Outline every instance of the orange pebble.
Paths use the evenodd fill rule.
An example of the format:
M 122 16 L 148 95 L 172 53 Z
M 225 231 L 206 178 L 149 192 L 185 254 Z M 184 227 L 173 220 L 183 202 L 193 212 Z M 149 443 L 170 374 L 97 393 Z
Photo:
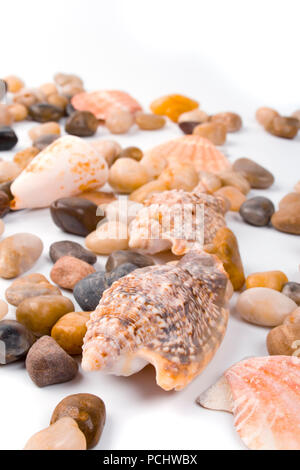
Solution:
M 273 270 L 275 271 L 270 271 L 253 273 L 246 278 L 246 289 L 257 287 L 264 287 L 273 289 L 281 292 L 283 285 L 288 282 L 288 278 L 283 272 L 278 270 Z
M 198 108 L 199 104 L 198 102 L 179 94 L 173 94 L 164 96 L 153 101 L 150 106 L 151 111 L 155 114 L 162 115 L 169 117 L 172 121 L 177 122 L 180 115 L 184 113 L 192 110 Z
M 217 195 L 224 197 L 228 199 L 230 203 L 230 210 L 238 212 L 242 204 L 246 201 L 246 197 L 245 196 L 241 191 L 236 188 L 232 186 L 224 186 L 215 192 L 214 194 Z

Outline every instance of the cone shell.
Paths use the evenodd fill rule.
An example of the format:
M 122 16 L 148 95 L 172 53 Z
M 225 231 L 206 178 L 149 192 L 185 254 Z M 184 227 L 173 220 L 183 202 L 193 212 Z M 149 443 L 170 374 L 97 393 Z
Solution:
M 40 152 L 15 180 L 11 187 L 11 191 L 14 196 L 11 206 L 12 209 L 37 208 L 49 206 L 52 202 L 59 198 L 73 196 L 87 190 L 102 186 L 107 181 L 108 175 L 108 171 L 106 162 L 102 156 L 89 144 L 77 137 L 71 136 L 66 136 L 57 140 Z
M 142 109 L 139 103 L 127 93 L 119 90 L 110 90 L 106 91 L 85 92 L 77 94 L 72 98 L 71 102 L 75 109 L 81 111 L 89 111 L 95 115 L 98 120 L 106 120 L 111 113 L 122 110 L 128 111 L 134 113 Z
M 147 169 L 150 175 L 153 177 L 159 176 L 165 167 L 175 161 L 182 164 L 193 164 L 197 172 L 202 171 L 206 171 L 216 173 L 230 168 L 231 165 L 227 159 L 209 140 L 196 135 L 187 135 L 167 142 L 157 146 L 146 152 L 141 162 Z

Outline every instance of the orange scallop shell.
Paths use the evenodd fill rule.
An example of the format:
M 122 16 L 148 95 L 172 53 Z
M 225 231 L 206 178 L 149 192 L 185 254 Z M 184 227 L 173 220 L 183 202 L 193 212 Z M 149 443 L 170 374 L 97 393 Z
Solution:
M 89 111 L 95 115 L 98 120 L 105 120 L 113 112 L 122 110 L 128 111 L 133 113 L 141 110 L 142 109 L 139 103 L 127 93 L 119 90 L 101 90 L 103 91 L 85 92 L 77 94 L 72 98 L 71 102 L 75 109 L 81 111 Z

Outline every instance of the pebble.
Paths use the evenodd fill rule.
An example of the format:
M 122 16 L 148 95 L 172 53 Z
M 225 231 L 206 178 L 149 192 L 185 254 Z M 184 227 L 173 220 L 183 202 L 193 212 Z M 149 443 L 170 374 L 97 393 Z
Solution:
M 263 167 L 252 160 L 247 158 L 240 158 L 234 162 L 233 166 L 233 170 L 238 172 L 242 174 L 246 178 L 250 184 L 251 188 L 258 189 L 266 189 L 270 187 L 274 182 L 274 176 L 267 170 Z
M 165 181 L 161 181 L 160 179 L 156 179 L 156 180 L 151 181 L 143 185 L 136 190 L 131 193 L 128 199 L 137 203 L 142 203 L 153 194 L 157 192 L 161 192 L 166 190 L 168 189 Z
M 236 132 L 240 130 L 242 126 L 242 121 L 241 117 L 237 114 L 232 112 L 221 112 L 211 116 L 211 121 L 214 122 L 219 122 L 223 123 L 226 127 L 227 132 Z
M 118 158 L 115 162 L 111 167 L 109 171 L 109 178 L 108 180 L 111 187 L 115 190 L 121 193 L 130 193 L 147 183 L 149 179 L 148 173 L 145 167 L 140 163 L 131 158 Z
M 57 93 L 57 88 L 55 84 L 56 83 L 49 82 L 51 83 L 46 83 L 40 86 L 39 88 L 42 93 L 47 97 L 54 93 Z
M 74 74 L 57 73 L 54 77 L 54 80 L 56 84 L 60 86 L 64 86 L 70 84 L 70 83 L 75 84 L 79 86 L 83 86 L 83 82 L 81 78 L 78 76 Z
M 300 327 L 300 307 L 298 307 L 290 314 L 284 319 L 283 324 L 299 325 Z
M 56 134 L 47 134 L 45 135 L 40 136 L 35 140 L 33 142 L 33 147 L 37 149 L 39 150 L 37 151 L 42 151 L 60 137 Z
M 251 323 L 259 325 L 272 327 L 282 324 L 286 316 L 293 312 L 297 307 L 296 303 L 281 293 L 273 289 L 262 287 L 257 287 L 248 289 L 240 295 L 237 301 L 236 308 L 242 317 L 242 318 Z
M 38 103 L 34 104 L 29 107 L 29 114 L 32 119 L 33 120 L 37 122 L 43 123 L 55 121 L 59 121 L 63 116 L 64 115 L 64 111 L 59 107 L 51 105 L 48 103 L 42 102 L 44 103 Z
M 54 450 L 58 451 L 67 450 L 86 450 L 86 440 L 84 435 L 80 430 L 75 420 L 71 418 L 66 417 L 61 419 L 47 428 L 33 435 L 25 445 L 24 450 Z
M 258 196 L 247 200 L 240 206 L 239 212 L 244 221 L 251 225 L 258 226 L 265 226 L 269 224 L 272 216 L 274 214 L 275 210 L 274 204 L 267 198 L 260 196 Z
M 267 347 L 269 355 L 300 356 L 300 324 L 284 324 L 272 329 L 269 333 L 267 337 Z
M 265 124 L 265 130 L 271 134 L 275 136 L 283 138 L 292 139 L 297 135 L 298 131 L 298 121 L 296 118 L 288 117 L 277 116 L 272 119 L 266 126 Z
M 161 97 L 155 100 L 150 104 L 150 108 L 153 113 L 160 115 L 164 115 L 176 123 L 178 120 L 179 116 L 186 112 L 191 111 L 199 107 L 199 103 L 198 102 L 187 97 L 183 95 L 177 94 L 169 94 Z
M 109 204 L 114 201 L 116 200 L 116 196 L 111 192 L 105 192 L 97 191 L 89 190 L 91 191 L 86 191 L 80 194 L 80 198 L 86 199 L 96 204 L 97 206 L 105 204 Z
M 279 210 L 272 215 L 271 222 L 273 227 L 282 232 L 298 235 L 300 235 L 300 193 L 290 193 L 281 200 L 279 204 Z
M 69 134 L 81 137 L 85 137 L 92 136 L 96 133 L 99 124 L 97 119 L 91 112 L 87 111 L 75 111 L 67 120 L 65 124 L 65 131 Z
M 116 281 L 122 277 L 137 269 L 137 266 L 130 263 L 126 263 L 118 267 L 114 270 L 108 273 L 102 272 L 97 272 L 85 278 L 76 284 L 73 291 L 73 295 L 83 311 L 92 311 L 96 309 L 102 296 L 104 291 L 112 285 L 112 283 Z
M 46 295 L 50 296 L 53 295 L 62 295 L 59 289 L 51 284 L 44 275 L 37 273 L 33 273 L 17 279 L 6 289 L 5 294 L 6 299 L 8 303 L 12 305 L 17 306 L 24 300 L 28 298 Z
M 23 104 L 17 103 L 15 103 L 8 106 L 8 110 L 12 117 L 14 122 L 18 122 L 23 121 L 27 118 L 28 114 L 28 109 Z
M 27 233 L 20 233 L 13 235 L 6 238 L 0 242 L 0 277 L 7 279 L 16 277 L 31 269 L 40 256 L 43 250 L 43 244 L 39 237 L 35 235 Z
M 18 152 L 14 155 L 13 162 L 19 166 L 22 170 L 28 166 L 28 165 L 39 152 L 39 149 L 38 149 L 34 147 L 30 147 Z
M 61 317 L 66 314 L 74 311 L 74 306 L 70 299 L 61 295 L 42 295 L 44 296 L 31 297 L 24 300 L 17 306 L 16 315 L 17 320 L 25 326 L 37 336 L 41 336 L 50 334 L 52 328 Z
M 10 210 L 10 202 L 9 198 L 5 192 L 0 190 L 0 218 L 4 217 Z
M 120 266 L 127 263 L 131 263 L 137 267 L 141 268 L 154 265 L 155 263 L 153 259 L 149 256 L 137 252 L 125 250 L 117 250 L 110 254 L 106 262 L 105 268 L 107 272 L 114 270 Z
M 95 253 L 103 255 L 108 255 L 114 251 L 119 249 L 123 250 L 128 249 L 128 230 L 127 225 L 119 222 L 112 221 L 101 224 L 96 230 L 91 233 L 86 237 L 85 242 L 86 247 Z
M 20 167 L 14 162 L 10 161 L 0 161 L 0 183 L 5 183 L 9 181 L 13 181 L 21 172 L 22 171 Z
M 58 321 L 53 327 L 51 331 L 51 335 L 56 342 L 70 355 L 78 355 L 82 353 L 83 340 L 87 330 L 86 324 L 90 317 L 90 312 L 71 312 L 61 317 Z
M 279 113 L 275 110 L 271 108 L 265 107 L 260 107 L 256 112 L 256 118 L 259 123 L 264 127 L 268 125 L 274 118 L 279 116 Z
M 77 258 L 70 256 L 63 256 L 57 260 L 52 269 L 50 273 L 50 276 L 53 282 L 63 288 L 72 290 L 77 282 L 91 274 L 95 273 L 95 268 L 88 263 Z
M 61 95 L 57 93 L 53 93 L 47 97 L 47 101 L 49 104 L 57 107 L 60 108 L 66 113 L 66 109 L 69 103 L 68 104 L 68 99 L 64 96 Z M 67 115 L 69 115 L 68 112 Z
M 19 92 L 24 86 L 24 82 L 18 77 L 14 75 L 11 75 L 4 78 L 4 79 L 7 85 L 7 91 L 13 93 Z
M 7 315 L 8 311 L 8 306 L 6 302 L 1 299 L 0 300 L 0 320 L 1 320 Z
M 120 153 L 122 149 L 122 148 L 119 143 L 113 140 L 98 140 L 91 142 L 91 144 L 96 151 L 101 155 L 103 156 L 107 163 L 109 167 L 110 167 Z
M 134 118 L 133 114 L 128 111 L 122 110 L 118 111 L 116 111 L 110 114 L 107 119 L 106 118 L 105 124 L 109 131 L 114 134 L 120 134 L 127 133 L 130 129 L 134 123 Z
M 0 129 L 0 151 L 6 151 L 10 150 L 17 144 L 18 140 L 18 139 L 14 131 L 11 127 L 7 126 L 1 126 Z
M 11 126 L 13 122 L 13 116 L 11 112 L 9 110 L 8 106 L 2 103 L 0 103 L 0 126 Z
M 224 197 L 229 200 L 230 204 L 230 208 L 229 210 L 237 212 L 239 211 L 241 206 L 246 200 L 246 198 L 244 194 L 239 190 L 235 187 L 231 186 L 224 186 L 217 190 L 214 194 L 220 196 Z
M 97 216 L 97 205 L 90 201 L 79 197 L 70 197 L 66 198 L 60 198 L 53 202 L 50 207 L 50 211 L 53 222 L 64 231 L 70 233 L 81 236 L 86 236 L 95 230 L 98 224 L 103 218 L 103 216 Z
M 77 258 L 83 261 L 92 265 L 96 263 L 97 257 L 91 252 L 87 250 L 78 243 L 72 241 L 66 240 L 62 240 L 64 241 L 55 242 L 50 245 L 49 255 L 53 263 L 54 263 L 64 256 L 69 256 Z
M 214 122 L 209 122 L 201 124 L 195 127 L 192 134 L 197 135 L 206 138 L 211 141 L 214 145 L 222 145 L 225 143 L 227 130 L 226 126 L 222 123 L 218 121 Z
M 165 126 L 166 122 L 165 117 L 161 116 L 155 114 L 139 112 L 136 116 L 136 123 L 140 129 L 145 130 L 157 130 L 162 128 Z
M 104 402 L 97 396 L 86 393 L 77 393 L 79 394 L 70 395 L 63 399 L 56 407 L 51 418 L 51 424 L 53 424 L 62 418 L 67 417 L 71 418 L 76 421 L 79 428 L 85 436 L 88 450 L 96 446 L 99 441 L 102 434 L 106 419 L 106 411 Z
M 37 89 L 32 89 L 24 88 L 15 94 L 13 98 L 13 102 L 16 103 L 22 104 L 26 107 L 28 108 L 32 105 L 43 101 L 45 98 L 44 94 L 39 90 Z
M 78 363 L 60 347 L 52 337 L 48 336 L 43 336 L 35 342 L 28 352 L 26 359 L 26 369 L 31 379 L 37 386 L 42 387 L 60 383 L 64 383 L 72 380 L 78 373 Z
M 60 137 L 61 132 L 59 124 L 56 122 L 48 122 L 43 124 L 37 125 L 30 129 L 28 133 L 29 136 L 32 141 L 36 141 L 39 137 L 51 134 L 55 134 Z
M 248 181 L 241 173 L 234 171 L 227 170 L 220 173 L 218 173 L 218 176 L 221 181 L 223 186 L 231 186 L 235 187 L 241 191 L 242 193 L 246 195 L 250 190 L 250 185 Z
M 178 123 L 179 128 L 184 132 L 182 133 L 189 135 L 193 134 L 194 129 L 198 126 L 199 126 L 199 122 L 195 121 L 186 121 Z
M 246 288 L 248 289 L 258 287 L 264 287 L 276 290 L 280 292 L 284 284 L 288 282 L 287 276 L 281 271 L 275 271 L 270 271 L 253 273 L 246 278 Z
M 296 204 L 300 206 L 300 194 L 296 192 L 291 192 L 293 193 L 289 193 L 282 198 L 279 203 L 279 209 L 281 209 L 283 210 L 291 205 Z
M 200 171 L 199 173 L 198 171 L 199 181 L 198 188 L 200 189 L 201 186 L 203 192 L 213 193 L 222 187 L 222 183 L 221 180 L 216 174 L 204 171 Z
M 296 304 L 300 306 L 300 283 L 294 282 L 286 282 L 283 287 L 282 290 L 282 294 L 286 295 L 288 297 L 293 300 Z
M 61 87 L 61 93 L 65 96 L 69 98 L 71 98 L 75 95 L 81 93 L 85 91 L 83 87 L 80 85 L 76 83 L 69 83 Z
M 121 151 L 117 158 L 131 158 L 137 161 L 140 161 L 143 157 L 143 152 L 137 147 L 127 147 Z
M 208 121 L 209 119 L 209 115 L 205 112 L 202 110 L 198 109 L 194 109 L 194 110 L 182 113 L 179 117 L 178 119 L 178 123 L 180 124 L 186 122 L 194 122 L 198 124 L 200 124 Z
M 16 321 L 12 320 L 2 320 L 0 323 L 0 365 L 8 364 L 16 361 L 26 356 L 26 355 L 33 344 L 35 340 L 34 335 L 24 326 Z M 2 348 L 4 342 L 4 351 Z

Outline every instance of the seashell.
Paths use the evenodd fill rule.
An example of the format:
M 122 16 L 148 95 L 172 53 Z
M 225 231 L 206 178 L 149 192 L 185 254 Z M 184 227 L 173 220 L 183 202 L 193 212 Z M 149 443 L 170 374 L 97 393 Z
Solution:
M 197 172 L 204 171 L 216 173 L 229 169 L 231 165 L 227 159 L 209 140 L 196 135 L 187 135 L 169 141 L 165 143 L 161 144 L 146 152 L 141 162 L 147 169 L 151 177 L 159 176 L 165 167 L 173 162 L 178 162 L 182 164 L 193 164 Z
M 194 251 L 188 254 L 176 264 L 157 265 L 135 270 L 117 281 L 105 291 L 96 310 L 91 315 L 84 341 L 82 368 L 87 371 L 100 370 L 105 373 L 129 376 L 139 371 L 149 363 L 155 367 L 157 384 L 165 390 L 181 390 L 202 371 L 213 357 L 225 334 L 228 318 L 227 299 L 227 289 L 228 279 L 221 262 L 214 256 Z
M 111 113 L 122 110 L 128 111 L 134 113 L 142 110 L 141 106 L 135 99 L 125 92 L 117 90 L 102 90 L 104 91 L 85 92 L 74 95 L 71 102 L 76 110 L 85 111 L 89 111 L 95 115 L 100 120 L 106 120 Z
M 37 155 L 15 180 L 10 188 L 14 198 L 11 204 L 11 209 L 36 208 L 49 206 L 52 202 L 59 198 L 73 196 L 90 189 L 102 186 L 107 181 L 108 175 L 107 165 L 103 157 L 96 152 L 91 145 L 79 138 L 74 136 L 64 136 L 54 142 Z
M 197 399 L 197 403 L 205 408 L 228 411 L 234 414 L 234 425 L 241 439 L 248 448 L 255 450 L 300 450 L 300 358 L 288 356 L 270 356 L 264 357 L 251 358 L 240 362 L 228 369 L 220 380 Z

